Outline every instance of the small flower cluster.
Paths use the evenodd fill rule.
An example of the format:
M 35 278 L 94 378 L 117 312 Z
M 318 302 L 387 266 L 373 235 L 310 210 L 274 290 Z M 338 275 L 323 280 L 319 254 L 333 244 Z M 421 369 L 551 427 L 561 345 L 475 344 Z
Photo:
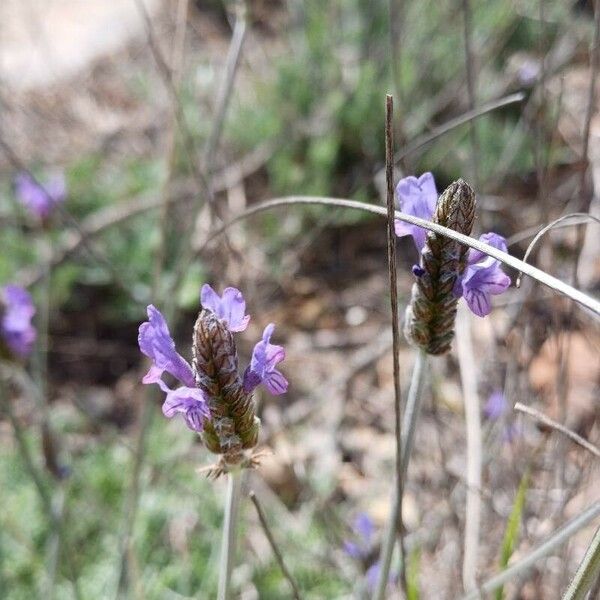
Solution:
M 31 322 L 36 310 L 30 295 L 25 289 L 17 285 L 6 285 L 0 289 L 0 346 L 8 355 L 22 359 L 26 358 L 31 352 L 36 338 L 36 330 Z
M 50 176 L 42 184 L 35 179 L 27 172 L 21 172 L 15 176 L 14 181 L 15 194 L 20 203 L 36 218 L 42 221 L 46 221 L 58 204 L 63 203 L 67 195 L 65 178 L 61 173 L 57 173 Z
M 246 313 L 246 304 L 241 292 L 233 287 L 226 288 L 221 297 L 206 283 L 201 290 L 202 309 L 194 326 L 193 367 L 178 353 L 164 317 L 156 307 L 149 305 L 147 311 L 149 320 L 140 326 L 138 339 L 141 352 L 152 360 L 152 366 L 142 380 L 144 384 L 156 383 L 167 394 L 162 409 L 165 416 L 169 418 L 181 413 L 189 429 L 201 434 L 208 449 L 227 458 L 234 463 L 242 460 L 242 451 L 254 447 L 257 441 L 259 422 L 255 415 L 252 393 L 261 383 L 274 395 L 286 393 L 288 381 L 276 367 L 285 357 L 285 351 L 281 346 L 270 344 L 275 326 L 271 323 L 265 328 L 261 339 L 254 347 L 250 364 L 241 378 L 238 372 L 237 353 L 232 334 L 246 330 L 250 318 Z M 162 378 L 166 371 L 183 385 L 174 389 L 169 388 Z
M 458 298 L 463 297 L 474 314 L 483 318 L 491 312 L 491 296 L 503 293 L 510 286 L 510 279 L 503 271 L 499 261 L 471 248 L 467 255 L 467 266 L 454 285 L 453 294 Z M 431 220 L 435 212 L 438 199 L 438 194 L 433 175 L 427 172 L 418 178 L 411 176 L 401 179 L 396 188 L 396 193 L 400 210 L 407 214 L 427 220 Z M 427 231 L 421 227 L 396 220 L 395 229 L 397 237 L 411 235 L 419 254 L 423 252 L 427 238 Z M 480 236 L 479 240 L 507 253 L 506 239 L 496 233 L 490 232 Z M 418 277 L 423 276 L 422 267 L 415 265 L 412 272 Z

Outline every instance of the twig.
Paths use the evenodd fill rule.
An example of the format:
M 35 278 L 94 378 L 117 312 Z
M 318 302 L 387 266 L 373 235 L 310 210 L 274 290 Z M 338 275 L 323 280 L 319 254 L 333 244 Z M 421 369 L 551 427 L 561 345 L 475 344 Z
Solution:
M 250 491 L 249 494 L 251 500 L 254 505 L 262 528 L 274 554 L 281 571 L 291 588 L 293 597 L 297 600 L 301 600 L 301 598 L 298 586 L 291 573 L 285 564 L 283 556 L 276 543 L 268 524 L 263 510 L 254 491 Z
M 427 354 L 420 348 L 417 353 L 406 404 L 402 425 L 403 436 L 401 454 L 402 460 L 401 464 L 402 488 L 405 481 L 413 445 L 416 423 L 420 413 Z M 383 600 L 389 577 L 390 565 L 396 538 L 397 525 L 400 514 L 400 498 L 397 493 L 398 486 L 395 486 L 391 511 L 387 529 L 380 555 L 380 573 L 375 594 L 373 600 Z
M 416 225 L 445 236 L 484 253 L 517 270 L 521 270 L 525 274 L 556 291 L 570 298 L 597 316 L 600 316 L 600 301 L 580 291 L 543 271 L 489 245 L 432 222 L 397 211 L 394 218 Z M 212 241 L 234 224 L 251 216 L 278 207 L 297 205 L 325 205 L 364 211 L 383 216 L 387 214 L 386 209 L 362 202 L 343 199 L 305 196 L 287 196 L 258 203 L 241 212 L 213 232 L 199 249 L 199 253 Z
M 212 128 L 204 149 L 204 158 L 208 173 L 212 170 L 216 153 L 219 145 L 225 119 L 227 113 L 238 66 L 240 61 L 241 53 L 247 30 L 247 17 L 245 4 L 241 2 L 239 8 L 225 64 L 225 73 L 218 92 L 215 104 L 216 108 L 216 114 L 213 119 Z
M 506 583 L 534 567 L 536 562 L 552 553 L 557 548 L 563 544 L 579 531 L 600 515 L 600 502 L 596 502 L 582 513 L 569 521 L 560 528 L 549 538 L 526 556 L 508 568 L 485 581 L 478 589 L 464 596 L 461 600 L 476 600 L 484 597 Z
M 514 405 L 514 410 L 529 415 L 544 425 L 553 429 L 563 434 L 574 442 L 587 450 L 599 459 L 600 457 L 600 449 L 573 431 L 561 424 L 555 421 L 544 414 L 534 409 L 519 402 Z
M 600 528 L 598 528 L 575 575 L 563 597 L 563 600 L 585 600 L 587 593 L 595 582 L 600 573 Z M 589 599 L 594 600 L 594 596 Z
M 578 213 L 571 213 L 561 216 L 544 227 L 537 233 L 529 245 L 522 260 L 526 263 L 529 256 L 536 244 L 544 234 L 563 222 L 563 221 L 573 219 L 582 219 L 577 222 L 569 225 L 579 225 L 586 224 L 586 221 L 593 221 L 600 224 L 600 219 L 587 213 L 576 212 Z M 519 288 L 521 284 L 522 274 L 520 270 L 515 283 L 515 287 Z
M 467 465 L 466 470 L 467 482 L 465 516 L 464 551 L 462 576 L 464 589 L 467 592 L 477 587 L 477 562 L 479 555 L 479 545 L 481 514 L 481 498 L 480 494 L 481 482 L 482 458 L 481 422 L 477 390 L 476 363 L 472 343 L 469 316 L 465 303 L 460 303 L 458 310 L 456 332 L 456 344 L 465 409 L 467 451 L 466 455 Z
M 393 97 L 389 94 L 386 98 L 386 123 L 385 132 L 386 144 L 387 234 L 388 266 L 392 323 L 394 403 L 396 450 L 395 465 L 396 472 L 395 493 L 397 500 L 395 504 L 396 513 L 390 521 L 395 527 L 395 534 L 398 538 L 402 557 L 404 556 L 404 535 L 402 519 L 403 481 L 402 466 L 402 424 L 401 391 L 399 356 L 401 344 L 399 328 L 396 261 L 396 242 L 394 213 L 395 212 L 394 175 L 393 150 Z M 406 594 L 406 573 L 404 560 L 401 560 L 401 582 Z M 382 573 L 378 586 L 385 590 L 388 575 Z
M 471 9 L 469 0 L 462 0 L 463 27 L 463 31 L 465 58 L 465 64 L 467 87 L 469 108 L 471 111 L 475 109 L 476 102 L 475 75 L 471 35 Z M 473 119 L 469 124 L 471 144 L 472 175 L 476 190 L 479 188 L 479 184 L 478 153 L 479 155 L 476 123 Z
M 488 113 L 508 105 L 520 102 L 525 98 L 525 93 L 519 92 L 487 103 L 468 111 L 461 115 L 443 124 L 429 132 L 418 137 L 394 155 L 395 165 L 405 157 L 459 126 L 467 123 Z
M 558 229 L 585 224 L 590 221 L 594 221 L 600 224 L 600 219 L 587 213 L 571 213 L 561 216 L 550 224 L 550 228 L 554 229 Z M 541 233 L 539 226 L 533 226 L 514 234 L 507 238 L 507 246 L 510 247 L 525 240 L 536 236 Z M 570 223 L 564 223 L 563 220 L 574 218 L 576 222 Z
M 222 544 L 219 571 L 218 600 L 229 600 L 231 574 L 235 556 L 236 536 L 242 476 L 240 471 L 234 471 L 227 474 L 227 491 L 224 516 Z

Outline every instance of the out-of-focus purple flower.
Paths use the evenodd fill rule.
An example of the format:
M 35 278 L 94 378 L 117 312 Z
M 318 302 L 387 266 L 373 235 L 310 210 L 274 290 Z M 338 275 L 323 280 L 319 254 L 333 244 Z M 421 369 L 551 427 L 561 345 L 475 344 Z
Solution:
M 344 551 L 352 558 L 357 560 L 368 561 L 373 550 L 373 546 L 375 531 L 375 527 L 373 522 L 367 513 L 359 513 L 355 519 L 353 524 L 352 529 L 356 536 L 354 540 L 346 540 L 344 543 Z M 368 566 L 365 576 L 367 586 L 371 592 L 376 588 L 381 569 L 379 560 Z M 389 582 L 392 583 L 396 581 L 397 575 L 390 573 Z
M 190 429 L 199 432 L 203 430 L 204 419 L 209 417 L 209 409 L 204 393 L 199 388 L 195 387 L 195 380 L 191 366 L 176 350 L 174 343 L 163 315 L 155 306 L 149 304 L 147 311 L 149 320 L 140 325 L 138 339 L 140 350 L 154 362 L 142 381 L 146 384 L 157 383 L 166 396 L 162 409 L 165 416 L 171 418 L 179 413 L 184 415 L 186 423 Z M 184 385 L 172 391 L 164 382 L 162 376 L 165 371 L 169 373 Z
M 240 332 L 246 329 L 250 319 L 250 315 L 245 315 L 246 303 L 242 294 L 238 289 L 231 287 L 225 288 L 221 298 L 209 284 L 203 284 L 201 291 L 201 303 L 204 308 L 211 311 L 226 324 L 228 329 L 233 332 Z
M 438 197 L 438 194 L 433 176 L 429 171 L 419 177 L 409 176 L 400 180 L 396 188 L 396 193 L 399 210 L 407 214 L 427 220 L 431 220 L 435 210 Z M 423 250 L 428 230 L 396 219 L 395 224 L 395 232 L 398 237 L 411 235 L 419 253 Z
M 281 372 L 275 368 L 277 364 L 285 359 L 285 351 L 283 347 L 271 344 L 270 341 L 274 331 L 275 325 L 272 323 L 265 327 L 262 338 L 255 346 L 253 352 L 250 364 L 244 374 L 244 379 L 243 383 L 245 392 L 250 392 L 256 388 L 260 383 L 264 384 L 271 394 L 278 395 L 285 393 L 288 387 L 288 382 Z
M 494 421 L 499 420 L 508 410 L 508 403 L 505 396 L 501 390 L 496 390 L 491 393 L 484 407 L 484 413 L 487 419 Z
M 358 560 L 367 558 L 371 550 L 375 529 L 374 523 L 367 513 L 362 512 L 357 515 L 354 521 L 352 528 L 355 535 L 355 540 L 346 540 L 343 545 L 346 553 L 351 557 Z
M 454 292 L 457 297 L 463 296 L 472 312 L 482 318 L 491 312 L 491 296 L 501 294 L 510 286 L 511 280 L 503 271 L 499 261 L 475 249 L 470 249 L 468 256 L 468 264 L 463 274 L 457 281 Z M 507 248 L 505 239 L 500 235 L 490 232 L 480 236 L 479 240 L 505 252 Z
M 491 421 L 503 421 L 502 439 L 505 443 L 510 443 L 521 434 L 521 428 L 510 419 L 506 419 L 512 409 L 503 391 L 496 390 L 490 394 L 483 410 L 485 417 Z
M 30 295 L 24 288 L 16 285 L 7 285 L 0 289 L 0 335 L 10 352 L 21 358 L 27 357 L 31 351 L 36 338 L 36 330 L 31 323 L 36 310 Z
M 56 205 L 63 202 L 66 197 L 66 184 L 64 175 L 58 173 L 50 176 L 42 183 L 34 180 L 32 176 L 25 172 L 16 175 L 14 182 L 16 196 L 20 203 L 28 209 L 31 214 L 43 220 L 49 217 Z

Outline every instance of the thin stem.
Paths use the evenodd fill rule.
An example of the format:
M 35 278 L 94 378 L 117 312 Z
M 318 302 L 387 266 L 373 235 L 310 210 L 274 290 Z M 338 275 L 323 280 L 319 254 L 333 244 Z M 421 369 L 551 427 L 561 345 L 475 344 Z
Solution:
M 395 544 L 399 518 L 400 518 L 401 498 L 398 493 L 398 489 L 403 489 L 414 440 L 414 433 L 421 407 L 422 394 L 425 377 L 425 368 L 427 361 L 427 354 L 420 348 L 417 353 L 403 419 L 402 426 L 401 473 L 400 486 L 395 486 L 393 496 L 392 509 L 380 555 L 380 572 L 373 600 L 383 600 L 388 581 L 392 556 Z
M 548 539 L 526 556 L 508 568 L 484 582 L 479 588 L 464 596 L 461 600 L 476 600 L 492 592 L 518 576 L 533 568 L 536 562 L 552 553 L 557 548 L 568 540 L 579 531 L 600 515 L 600 501 L 593 504 L 581 514 L 572 519 L 560 528 Z
M 241 487 L 241 471 L 234 471 L 227 475 L 228 483 L 224 516 L 222 544 L 219 571 L 218 600 L 229 600 L 231 574 L 235 555 L 235 546 Z
M 479 554 L 479 545 L 481 514 L 481 498 L 480 494 L 481 484 L 482 456 L 481 450 L 482 446 L 481 423 L 477 390 L 477 377 L 475 368 L 476 362 L 472 343 L 469 316 L 466 307 L 462 302 L 458 308 L 456 343 L 464 399 L 467 443 L 466 466 L 467 485 L 465 515 L 464 553 L 462 574 L 463 586 L 466 592 L 476 588 L 477 561 Z
M 261 505 L 258 500 L 254 491 L 250 491 L 249 496 L 255 507 L 261 525 L 277 561 L 278 564 L 285 578 L 288 582 L 291 588 L 292 594 L 295 600 L 300 600 L 301 598 L 298 586 L 295 580 L 285 564 L 283 556 L 276 543 L 266 519 L 264 512 Z
M 514 405 L 514 410 L 524 413 L 532 417 L 544 425 L 553 429 L 561 433 L 591 453 L 598 458 L 600 458 L 600 449 L 584 438 L 580 436 L 575 432 L 548 417 L 544 414 L 534 409 L 519 402 Z
M 600 573 L 600 528 L 598 528 L 575 575 L 563 597 L 563 600 L 584 600 L 588 591 L 589 591 Z
M 509 266 L 520 271 L 556 291 L 572 299 L 597 316 L 600 316 L 600 301 L 580 291 L 543 271 L 489 245 L 436 223 L 406 214 L 395 210 L 395 218 L 437 233 L 459 242 L 471 248 L 475 248 Z M 208 244 L 234 224 L 251 216 L 277 207 L 297 205 L 322 205 L 359 210 L 386 217 L 387 212 L 385 208 L 357 201 L 333 198 L 305 196 L 290 196 L 265 201 L 254 205 L 238 214 L 212 233 L 198 251 L 204 250 Z

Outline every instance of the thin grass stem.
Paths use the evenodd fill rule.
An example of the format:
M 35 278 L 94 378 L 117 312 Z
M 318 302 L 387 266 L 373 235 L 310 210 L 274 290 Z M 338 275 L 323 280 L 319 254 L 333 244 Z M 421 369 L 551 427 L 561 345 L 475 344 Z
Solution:
M 414 434 L 422 403 L 422 393 L 424 385 L 427 360 L 427 354 L 420 348 L 417 353 L 402 423 L 401 474 L 400 486 L 395 486 L 390 516 L 380 555 L 380 572 L 376 590 L 373 596 L 374 600 L 383 600 L 388 581 L 392 557 L 396 539 L 396 535 L 400 513 L 401 498 L 398 494 L 398 489 L 403 489 L 411 453 L 414 442 Z
M 563 597 L 563 600 L 584 600 L 588 592 L 596 580 L 600 572 L 600 528 L 598 528 L 575 575 Z
M 219 569 L 218 600 L 230 600 L 231 575 L 235 557 L 236 537 L 241 487 L 241 471 L 228 472 L 227 479 L 227 491 L 225 505 L 222 542 Z
M 467 484 L 465 514 L 464 550 L 462 576 L 464 590 L 468 591 L 476 587 L 477 561 L 479 554 L 479 546 L 481 519 L 481 499 L 482 443 L 481 423 L 477 385 L 476 363 L 471 336 L 471 330 L 468 309 L 462 302 L 458 307 L 456 344 L 465 409 L 467 451 L 466 456 L 466 470 Z
M 539 282 L 570 298 L 595 315 L 600 317 L 600 301 L 551 275 L 487 244 L 433 222 L 396 211 L 395 218 L 408 223 L 414 224 L 452 239 L 491 256 L 506 265 L 520 271 Z M 202 252 L 210 242 L 222 234 L 232 225 L 253 215 L 279 207 L 297 205 L 322 205 L 363 211 L 382 216 L 387 216 L 386 208 L 352 200 L 322 197 L 302 196 L 289 196 L 265 201 L 257 204 L 241 212 L 212 233 L 197 252 Z
M 561 527 L 549 538 L 526 556 L 503 571 L 485 581 L 475 590 L 463 596 L 462 600 L 476 600 L 484 597 L 506 583 L 530 570 L 540 560 L 550 555 L 553 551 L 566 542 L 579 531 L 600 515 L 600 501 L 593 504 L 581 514 L 569 521 Z

